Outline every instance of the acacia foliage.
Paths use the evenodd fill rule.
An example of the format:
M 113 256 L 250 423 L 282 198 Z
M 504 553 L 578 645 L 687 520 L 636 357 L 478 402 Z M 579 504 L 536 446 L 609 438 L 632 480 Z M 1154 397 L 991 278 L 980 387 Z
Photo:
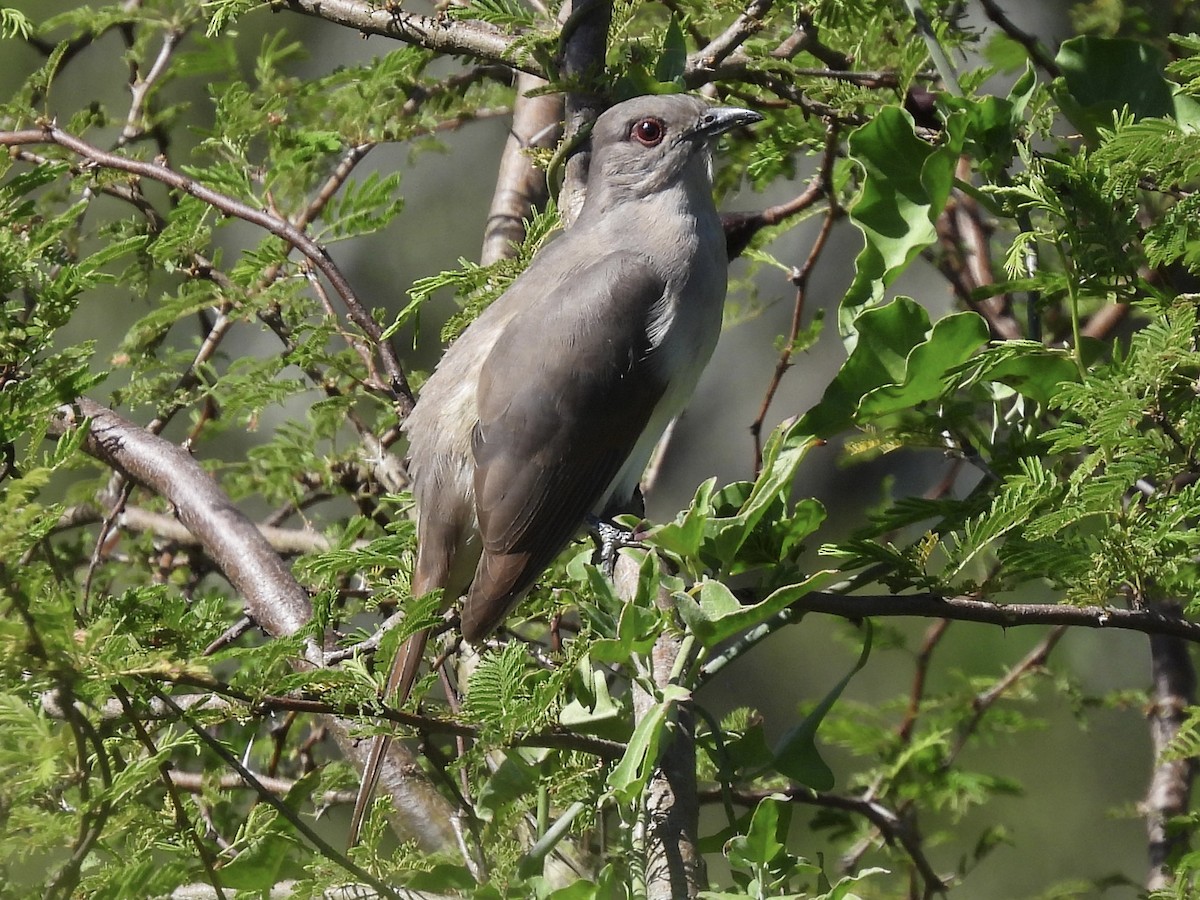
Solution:
M 565 80 L 558 68 L 572 29 L 537 4 L 474 0 L 417 23 L 461 42 L 458 69 L 413 37 L 373 60 L 300 77 L 302 1 L 274 17 L 257 0 L 148 0 L 48 12 L 38 6 L 0 8 L 0 34 L 28 60 L 0 105 L 0 234 L 0 449 L 0 892 L 161 897 L 187 884 L 260 892 L 284 883 L 302 897 L 357 884 L 478 896 L 624 897 L 654 889 L 646 848 L 647 797 L 661 758 L 680 742 L 696 747 L 694 797 L 718 810 L 697 837 L 715 872 L 706 896 L 888 897 L 971 891 L 972 870 L 1005 842 L 1003 822 L 956 836 L 968 813 L 1020 788 L 1009 775 L 968 767 L 962 749 L 1036 727 L 1022 701 L 1051 686 L 1077 692 L 1067 667 L 1041 678 L 1061 631 L 984 684 L 966 679 L 936 695 L 907 687 L 876 709 L 842 697 L 853 675 L 908 639 L 881 621 L 854 634 L 862 653 L 837 684 L 774 740 L 750 704 L 717 721 L 691 699 L 770 632 L 801 627 L 810 608 L 856 620 L 855 595 L 929 598 L 925 614 L 1014 625 L 1036 620 L 1021 592 L 1047 588 L 1065 623 L 1099 606 L 1113 622 L 1186 636 L 1197 601 L 1197 320 L 1200 43 L 1185 3 L 1168 27 L 1136 10 L 1080 5 L 1076 36 L 1052 52 L 996 15 L 986 37 L 960 17 L 958 4 L 831 0 L 802 7 L 691 2 L 614 4 L 602 68 Z M 445 705 L 425 678 L 403 727 L 425 735 L 419 763 L 450 807 L 467 810 L 466 851 L 390 839 L 387 796 L 375 803 L 361 846 L 342 854 L 338 810 L 358 776 L 322 741 L 322 712 L 357 721 L 360 735 L 390 729 L 378 673 L 403 636 L 438 619 L 436 599 L 407 595 L 413 547 L 408 498 L 394 472 L 411 358 L 396 349 L 431 295 L 453 290 L 466 310 L 451 332 L 498 294 L 557 223 L 553 208 L 537 212 L 512 259 L 431 274 L 386 309 L 369 310 L 321 250 L 395 227 L 406 187 L 401 174 L 359 175 L 359 163 L 381 145 L 416 147 L 514 104 L 510 65 L 548 76 L 551 89 L 621 96 L 707 86 L 769 119 L 725 145 L 717 184 L 765 189 L 796 178 L 797 203 L 753 229 L 749 258 L 796 274 L 797 326 L 776 345 L 782 378 L 820 329 L 800 327 L 812 261 L 781 257 L 778 239 L 805 220 L 851 221 L 863 238 L 850 286 L 832 318 L 847 355 L 819 402 L 766 439 L 752 480 L 703 484 L 676 520 L 654 526 L 633 595 L 620 597 L 577 547 L 563 556 Z M 61 408 L 86 395 L 183 441 L 234 504 L 255 512 L 311 597 L 311 621 L 296 631 L 255 612 L 260 631 L 230 631 L 247 610 L 222 559 L 176 527 L 171 503 L 61 420 Z M 873 510 L 853 510 L 854 535 L 828 534 L 822 505 L 789 490 L 816 443 L 844 435 L 849 464 L 904 450 L 948 454 L 959 475 L 934 495 L 889 497 Z M 1148 802 L 1148 819 L 1174 819 L 1153 873 L 1117 877 L 1186 897 L 1195 860 L 1185 853 L 1189 808 Z M 121 54 L 133 99 L 67 95 L 59 86 L 90 59 Z M 959 307 L 938 319 L 892 285 L 921 260 L 943 273 Z M 138 300 L 117 346 L 103 348 L 89 328 L 117 296 Z M 1182 715 L 1161 745 L 1164 762 L 1190 759 L 1200 728 Z M 229 334 L 269 332 L 271 348 L 225 355 Z M 680 638 L 672 671 L 654 673 L 649 659 L 666 637 Z M 945 626 L 914 649 L 918 674 L 931 666 Z M 360 650 L 313 668 L 312 642 Z M 394 607 L 407 616 L 377 642 L 362 643 Z M 960 50 L 984 53 L 989 69 L 954 69 Z M 1194 702 L 1154 689 L 1161 710 Z M 243 28 L 263 35 L 253 53 L 235 38 Z

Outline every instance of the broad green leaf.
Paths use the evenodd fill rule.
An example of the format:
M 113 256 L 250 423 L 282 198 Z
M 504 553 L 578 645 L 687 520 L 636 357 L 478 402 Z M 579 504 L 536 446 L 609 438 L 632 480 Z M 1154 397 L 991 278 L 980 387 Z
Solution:
M 923 249 L 936 241 L 935 223 L 949 196 L 962 143 L 965 121 L 957 114 L 948 119 L 944 142 L 936 148 L 916 136 L 911 116 L 899 107 L 885 107 L 872 121 L 858 129 L 849 139 L 850 156 L 864 171 L 862 190 L 849 210 L 850 218 L 863 234 L 866 244 L 856 260 L 856 275 L 839 309 L 839 327 L 844 337 L 853 348 L 856 316 L 865 308 L 881 301 L 885 290 Z
M 749 827 L 745 835 L 736 837 L 729 842 L 727 854 L 731 865 L 740 868 L 752 870 L 756 868 L 769 866 L 778 856 L 786 851 L 786 843 L 791 820 L 792 806 L 782 797 L 769 796 L 762 799 L 756 807 Z
M 1173 115 L 1173 105 L 1170 87 L 1163 75 L 1164 60 L 1160 52 L 1148 44 L 1128 39 L 1084 35 L 1064 41 L 1056 57 L 1072 105 L 1064 104 L 1064 109 L 1075 124 L 1094 137 L 1096 127 L 1111 126 L 1113 114 L 1126 107 L 1135 118 L 1165 118 Z
M 859 314 L 854 323 L 857 341 L 850 354 L 816 406 L 803 416 L 793 430 L 800 434 L 810 434 L 826 438 L 850 428 L 862 397 L 880 386 L 902 382 L 907 370 L 907 358 L 910 351 L 925 339 L 930 329 L 928 313 L 919 304 L 908 298 L 900 297 L 885 305 L 865 310 Z
M 741 605 L 726 586 L 717 581 L 704 581 L 701 587 L 699 600 L 684 592 L 677 592 L 674 597 L 680 616 L 691 632 L 707 647 L 712 647 L 741 632 L 761 623 L 827 582 L 836 573 L 832 570 L 823 570 L 798 583 L 779 588 L 758 603 L 747 606 Z
M 620 706 L 614 701 L 609 693 L 607 679 L 603 670 L 590 671 L 590 697 L 576 697 L 562 709 L 559 715 L 559 721 L 565 727 L 580 733 L 610 733 L 614 725 L 621 729 Z
M 857 422 L 862 424 L 869 420 L 914 407 L 918 404 L 937 398 L 945 389 L 948 374 L 967 360 L 990 339 L 986 322 L 974 312 L 962 312 L 940 319 L 934 326 L 926 340 L 916 345 L 908 354 L 904 375 L 895 383 L 881 386 L 863 396 L 855 416 Z
M 858 659 L 852 668 L 799 724 L 784 736 L 775 750 L 774 768 L 782 774 L 816 790 L 831 790 L 834 786 L 834 776 L 817 749 L 815 739 L 818 728 L 854 675 L 864 667 L 869 657 L 872 643 L 872 628 L 869 619 L 864 621 L 865 634 L 863 648 Z

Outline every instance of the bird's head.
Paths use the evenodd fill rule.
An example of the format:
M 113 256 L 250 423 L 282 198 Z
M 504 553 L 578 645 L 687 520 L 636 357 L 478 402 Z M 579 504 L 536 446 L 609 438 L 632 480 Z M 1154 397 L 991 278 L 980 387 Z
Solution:
M 721 106 L 688 94 L 638 96 L 613 106 L 598 118 L 591 135 L 592 156 L 588 176 L 588 194 L 618 194 L 621 199 L 639 198 L 661 191 L 689 178 L 710 179 L 711 146 L 717 137 L 733 128 L 758 122 L 764 117 L 748 109 Z M 619 198 L 606 195 L 605 202 Z

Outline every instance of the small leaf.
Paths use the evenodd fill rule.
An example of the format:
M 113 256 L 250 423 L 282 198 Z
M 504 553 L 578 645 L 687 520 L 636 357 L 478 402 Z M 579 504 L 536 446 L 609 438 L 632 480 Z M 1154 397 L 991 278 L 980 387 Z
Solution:
M 665 34 L 661 52 L 655 67 L 655 78 L 662 83 L 677 83 L 681 85 L 687 62 L 687 48 L 683 30 L 676 16 L 672 15 Z
M 727 854 L 731 866 L 751 870 L 768 867 L 779 856 L 786 851 L 786 841 L 791 819 L 791 805 L 782 798 L 770 796 L 762 799 L 755 810 L 749 827 L 745 835 L 736 837 L 729 842 Z
M 630 804 L 639 797 L 647 782 L 657 761 L 662 737 L 668 722 L 668 715 L 673 705 L 690 697 L 691 693 L 679 685 L 669 685 L 664 689 L 662 701 L 649 710 L 636 727 L 624 754 L 607 778 L 607 785 L 610 795 L 620 804 Z

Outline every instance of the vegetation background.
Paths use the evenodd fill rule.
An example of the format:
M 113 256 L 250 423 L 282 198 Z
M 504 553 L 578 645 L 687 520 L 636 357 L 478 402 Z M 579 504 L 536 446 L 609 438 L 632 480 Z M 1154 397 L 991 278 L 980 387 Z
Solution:
M 483 0 L 437 7 L 359 2 L 136 0 L 104 5 L 11 0 L 0 9 L 0 288 L 5 303 L 0 342 L 0 610 L 0 892 L 13 896 L 217 896 L 284 885 L 301 897 L 346 887 L 486 896 L 842 896 L 1087 897 L 1189 896 L 1195 640 L 1196 330 L 1197 22 L 1190 3 L 887 2 L 542 4 Z M 628 571 L 619 597 L 587 571 L 583 545 L 566 557 L 482 661 L 401 714 L 380 701 L 380 655 L 436 612 L 405 595 L 412 550 L 396 426 L 421 379 L 452 332 L 513 276 L 557 219 L 546 207 L 546 179 L 578 192 L 584 176 L 556 155 L 603 105 L 636 92 L 700 89 L 765 112 L 769 121 L 723 145 L 718 183 L 735 251 L 727 331 L 701 386 L 652 473 L 647 518 L 683 524 L 651 535 L 678 575 Z M 343 852 L 357 738 L 386 727 L 414 735 L 419 788 L 401 758 L 357 848 Z M 267 537 L 261 554 L 239 570 L 240 527 L 205 517 L 222 503 L 166 444 L 137 442 L 146 427 L 187 450 Z M 508 144 L 515 109 L 535 144 L 529 153 Z M 696 745 L 692 782 L 662 779 Z M 376 629 L 396 609 L 413 613 L 385 635 Z

